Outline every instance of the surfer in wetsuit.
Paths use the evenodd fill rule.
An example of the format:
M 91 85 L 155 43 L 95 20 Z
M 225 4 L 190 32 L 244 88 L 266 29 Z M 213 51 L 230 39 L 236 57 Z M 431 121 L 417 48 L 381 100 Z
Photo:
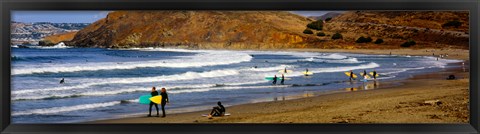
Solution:
M 163 116 L 161 117 L 166 117 L 165 112 L 165 105 L 170 102 L 169 101 L 168 95 L 165 88 L 162 88 L 161 91 L 160 95 L 162 96 L 161 105 Z
M 308 68 L 306 68 L 305 75 L 306 76 L 308 76 L 308 70 L 309 72 Z
M 374 69 L 373 74 L 374 79 L 376 79 L 376 77 L 377 73 Z
M 350 81 L 355 80 L 353 71 L 351 69 L 350 72 Z
M 149 113 L 148 117 L 151 117 L 152 106 L 154 105 L 156 109 L 157 113 L 157 116 L 158 118 L 159 114 L 158 104 L 155 103 L 151 101 L 149 105 Z M 153 97 L 158 95 L 158 92 L 157 92 L 155 87 L 152 87 L 151 94 L 152 98 Z
M 367 74 L 366 70 L 364 70 L 363 74 L 364 78 Z
M 60 82 L 60 84 L 64 84 L 65 82 L 64 78 L 62 78 Z
M 273 78 L 273 80 L 274 81 L 271 83 L 275 85 L 277 81 L 277 77 L 276 74 Z
M 285 79 L 283 74 L 282 73 L 281 85 L 284 85 L 284 81 Z
M 285 67 L 284 72 L 285 73 L 287 73 L 287 69 Z
M 218 102 L 217 103 L 218 106 L 214 107 L 213 108 L 211 112 L 208 117 L 223 116 L 224 116 L 224 115 L 226 111 L 225 107 L 222 105 L 220 101 Z

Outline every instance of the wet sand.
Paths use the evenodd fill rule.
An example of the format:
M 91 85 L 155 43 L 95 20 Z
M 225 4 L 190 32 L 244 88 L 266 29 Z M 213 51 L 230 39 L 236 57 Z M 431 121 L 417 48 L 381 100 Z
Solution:
M 280 99 L 276 101 L 246 104 L 227 107 L 227 113 L 231 113 L 231 116 L 217 117 L 209 119 L 200 115 L 211 112 L 207 110 L 195 112 L 172 114 L 168 114 L 168 104 L 167 106 L 167 118 L 151 117 L 146 117 L 147 110 L 145 116 L 139 117 L 130 117 L 118 119 L 101 120 L 86 123 L 468 123 L 469 113 L 468 107 L 469 103 L 469 71 L 461 68 L 456 68 L 440 72 L 427 74 L 417 75 L 409 79 L 384 82 L 380 81 L 374 86 L 372 81 L 366 86 L 375 88 L 367 90 L 361 87 L 353 87 L 353 89 L 343 89 L 338 92 L 332 92 L 327 94 L 313 95 L 307 97 L 303 96 L 299 99 L 285 100 Z M 409 52 L 408 55 L 428 55 L 424 50 L 391 50 L 392 54 L 405 52 Z M 389 54 L 389 51 L 365 50 L 360 52 L 368 54 Z M 449 53 L 451 59 L 468 59 L 468 50 L 457 56 L 453 56 Z M 300 51 L 333 52 L 347 52 L 351 53 L 350 50 L 335 51 L 331 50 L 326 51 L 322 50 L 302 50 Z M 454 80 L 448 80 L 444 79 L 450 74 L 455 74 L 458 79 Z M 447 51 L 457 52 L 465 50 L 446 50 Z M 360 53 L 358 50 L 351 50 L 355 53 Z

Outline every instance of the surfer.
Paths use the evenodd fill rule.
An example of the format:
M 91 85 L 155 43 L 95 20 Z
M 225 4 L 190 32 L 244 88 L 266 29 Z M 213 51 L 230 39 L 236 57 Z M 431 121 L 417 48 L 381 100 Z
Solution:
M 350 72 L 350 81 L 355 80 L 353 71 L 351 69 Z
M 162 88 L 161 91 L 160 95 L 162 96 L 161 105 L 163 116 L 161 117 L 166 117 L 165 112 L 165 105 L 170 102 L 169 101 L 168 95 L 165 88 Z
M 220 101 L 218 101 L 217 104 L 219 106 L 213 107 L 213 108 L 211 112 L 208 116 L 209 118 L 213 117 L 224 116 L 226 111 L 225 107 L 222 105 Z
M 60 84 L 64 84 L 65 82 L 64 78 L 62 78 L 60 82 Z
M 367 75 L 367 74 L 366 70 L 364 70 L 363 75 L 365 78 Z
M 159 113 L 158 104 L 155 103 L 151 101 L 149 105 L 149 113 L 148 117 L 151 117 L 152 106 L 154 105 L 156 109 L 157 113 L 157 118 L 159 115 Z M 158 95 L 158 92 L 157 92 L 155 87 L 152 87 L 151 94 L 152 98 L 153 97 Z
M 281 83 L 281 85 L 284 85 L 284 83 L 285 77 L 284 79 L 284 74 L 282 74 Z
M 275 85 L 277 81 L 277 77 L 276 74 L 273 78 L 273 80 L 274 81 L 271 83 Z
M 306 76 L 308 76 L 308 70 L 309 72 L 308 68 L 306 68 L 305 75 Z
M 284 71 L 284 73 L 287 73 L 287 68 L 285 68 Z
M 373 76 L 375 80 L 376 78 L 377 73 L 374 69 L 373 71 Z

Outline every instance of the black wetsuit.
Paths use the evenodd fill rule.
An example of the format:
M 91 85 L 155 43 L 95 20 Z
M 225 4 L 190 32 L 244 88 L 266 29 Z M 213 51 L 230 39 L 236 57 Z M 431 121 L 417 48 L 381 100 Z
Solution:
M 365 69 L 364 72 L 363 76 L 367 75 L 367 73 Z
M 166 116 L 165 113 L 165 106 L 168 101 L 169 103 L 168 94 L 165 92 L 161 92 L 160 96 L 161 95 L 162 96 L 161 105 L 163 116 L 161 117 L 165 117 Z
M 158 104 L 155 103 L 151 101 L 149 107 L 149 116 L 151 116 L 151 112 L 153 104 L 155 106 L 157 113 L 157 117 L 159 114 Z M 157 96 L 158 94 L 158 92 L 156 91 L 152 92 L 151 93 L 152 98 L 153 96 Z
M 353 76 L 353 72 L 350 72 L 350 80 L 355 80 Z
M 373 71 L 373 76 L 375 80 L 376 78 L 377 72 L 375 71 Z
M 65 80 L 64 82 L 64 78 L 62 78 L 62 81 L 61 79 L 60 84 L 64 84 Z
M 282 75 L 281 84 L 284 85 L 284 79 L 285 81 L 284 75 Z
M 212 111 L 211 111 L 210 115 L 215 116 L 221 116 L 225 114 L 226 110 L 224 106 L 222 105 L 218 105 L 217 107 L 213 107 Z
M 276 84 L 277 80 L 277 77 L 275 75 L 273 78 L 273 82 L 271 83 Z

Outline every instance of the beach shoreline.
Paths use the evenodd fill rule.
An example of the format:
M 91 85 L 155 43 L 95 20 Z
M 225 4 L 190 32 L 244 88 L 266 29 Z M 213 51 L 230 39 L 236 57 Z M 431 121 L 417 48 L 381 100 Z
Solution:
M 445 72 L 441 72 L 425 74 L 421 74 L 409 79 L 393 82 L 400 85 L 382 87 L 372 90 L 363 90 L 359 92 L 335 92 L 307 97 L 302 97 L 295 99 L 280 101 L 273 101 L 244 104 L 227 107 L 227 112 L 233 115 L 220 118 L 208 119 L 200 115 L 210 113 L 209 109 L 193 112 L 169 114 L 167 109 L 167 118 L 145 117 L 130 117 L 115 119 L 98 120 L 84 123 L 192 123 L 466 123 L 468 120 L 468 110 L 464 107 L 468 107 L 468 86 L 469 79 L 468 72 L 462 72 L 458 67 L 455 71 L 448 71 L 460 77 L 456 80 L 445 80 Z M 349 50 L 341 50 L 308 49 L 294 50 L 287 50 L 290 51 L 329 52 L 372 54 L 390 54 L 389 51 L 368 50 L 353 52 Z M 399 55 L 403 52 L 410 52 L 405 55 L 420 56 L 431 56 L 424 50 L 391 50 L 393 55 Z M 468 49 L 467 52 L 457 55 L 444 57 L 450 59 L 468 60 Z M 445 105 L 429 105 L 424 103 L 433 100 L 439 100 Z M 448 50 L 448 52 L 459 52 L 464 50 Z M 365 104 L 357 102 L 359 100 L 366 100 Z M 389 104 L 382 106 L 381 102 Z M 454 100 L 461 100 L 460 104 Z M 395 118 L 401 120 L 387 120 Z M 438 50 L 435 52 L 447 52 Z M 346 107 L 334 107 L 337 105 Z M 388 85 L 388 82 L 381 85 Z M 414 114 L 419 112 L 423 114 Z M 438 99 L 442 97 L 446 99 Z

